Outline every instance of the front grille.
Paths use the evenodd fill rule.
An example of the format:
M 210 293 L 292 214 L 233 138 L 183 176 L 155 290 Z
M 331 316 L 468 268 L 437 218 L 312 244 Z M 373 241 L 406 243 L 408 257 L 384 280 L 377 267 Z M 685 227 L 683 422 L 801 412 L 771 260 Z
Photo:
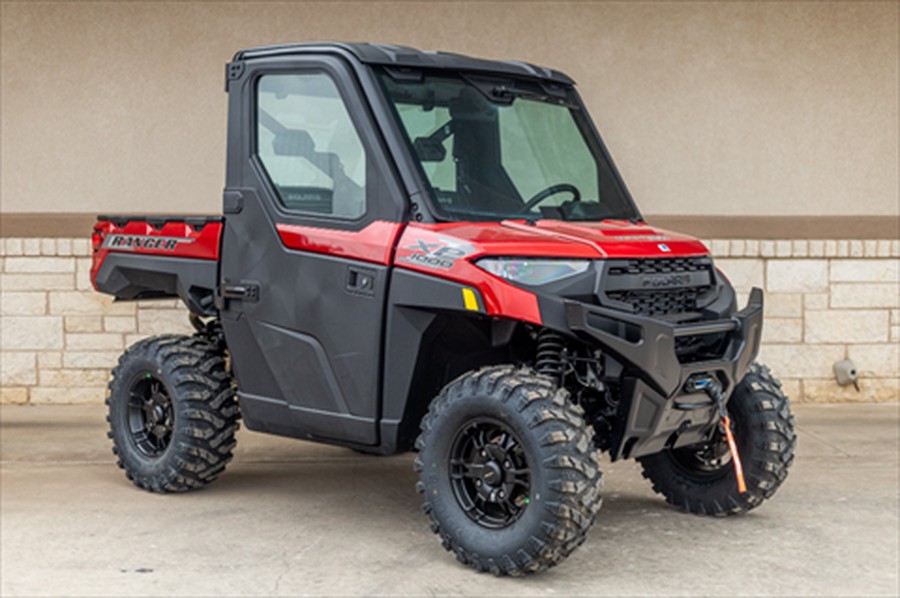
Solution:
M 703 318 L 700 313 L 713 299 L 711 291 L 715 282 L 712 259 L 707 256 L 700 257 L 610 260 L 605 263 L 597 295 L 600 305 L 647 317 L 665 318 L 672 323 L 692 322 Z M 675 338 L 675 352 L 680 362 L 689 363 L 721 355 L 725 348 L 726 334 L 709 334 Z
M 700 293 L 697 289 L 681 289 L 672 291 L 613 291 L 607 292 L 607 297 L 611 300 L 631 305 L 633 313 L 648 316 L 665 315 L 696 311 L 697 305 L 697 298 Z
M 607 273 L 610 276 L 632 275 L 639 274 L 662 274 L 684 272 L 708 271 L 711 263 L 709 258 L 688 257 L 683 258 L 636 259 L 615 261 L 611 263 Z
M 698 298 L 710 289 L 712 282 L 712 260 L 707 257 L 686 257 L 682 258 L 667 258 L 614 260 L 608 261 L 603 279 L 603 291 L 600 295 L 601 303 L 613 308 L 624 309 L 626 305 L 632 313 L 645 316 L 659 316 L 695 312 L 698 308 Z

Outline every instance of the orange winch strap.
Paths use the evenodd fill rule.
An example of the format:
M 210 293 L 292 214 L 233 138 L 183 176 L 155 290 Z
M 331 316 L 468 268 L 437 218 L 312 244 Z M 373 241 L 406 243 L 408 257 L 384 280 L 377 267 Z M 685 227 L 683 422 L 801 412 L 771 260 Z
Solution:
M 724 416 L 722 421 L 725 431 L 728 447 L 731 454 L 737 480 L 738 489 L 740 493 L 745 493 L 747 490 L 742 465 L 734 437 L 731 431 L 730 424 L 730 417 Z

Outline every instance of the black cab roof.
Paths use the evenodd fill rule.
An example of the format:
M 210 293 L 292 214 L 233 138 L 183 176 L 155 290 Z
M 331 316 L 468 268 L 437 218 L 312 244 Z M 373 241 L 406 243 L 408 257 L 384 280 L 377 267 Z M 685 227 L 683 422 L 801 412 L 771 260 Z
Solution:
M 508 61 L 488 60 L 452 53 L 420 50 L 406 46 L 366 43 L 324 42 L 296 43 L 264 46 L 246 49 L 236 52 L 233 61 L 288 55 L 319 52 L 336 53 L 351 56 L 362 63 L 388 66 L 500 73 L 516 76 L 535 78 L 571 85 L 574 81 L 563 73 L 552 69 L 518 61 Z

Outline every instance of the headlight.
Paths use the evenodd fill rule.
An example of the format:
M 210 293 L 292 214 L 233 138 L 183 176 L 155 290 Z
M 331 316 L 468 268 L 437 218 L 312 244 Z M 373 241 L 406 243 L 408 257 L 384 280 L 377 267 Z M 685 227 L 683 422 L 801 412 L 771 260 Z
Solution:
M 527 285 L 543 285 L 585 272 L 590 266 L 590 260 L 573 260 L 553 259 L 492 257 L 481 259 L 475 262 L 477 266 L 494 275 L 510 281 Z

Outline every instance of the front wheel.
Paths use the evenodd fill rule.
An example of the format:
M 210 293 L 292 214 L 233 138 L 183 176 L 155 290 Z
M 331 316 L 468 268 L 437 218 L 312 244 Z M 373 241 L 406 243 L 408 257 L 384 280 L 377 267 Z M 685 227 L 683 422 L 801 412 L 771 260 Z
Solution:
M 457 559 L 479 571 L 488 571 L 496 575 L 519 575 L 543 570 L 560 562 L 582 543 L 601 505 L 599 458 L 592 441 L 593 431 L 584 421 L 582 409 L 569 401 L 567 392 L 530 370 L 499 366 L 468 373 L 446 386 L 434 401 L 422 423 L 416 446 L 420 452 L 414 466 L 421 477 L 416 489 L 425 496 L 423 508 L 432 520 L 432 529 L 440 535 L 444 548 L 455 553 Z
M 739 493 L 733 464 L 723 435 L 719 431 L 708 443 L 666 450 L 640 459 L 644 477 L 651 481 L 654 491 L 662 495 L 671 504 L 693 513 L 720 516 L 740 514 L 753 509 L 772 496 L 785 480 L 792 462 L 796 445 L 795 420 L 791 413 L 789 399 L 782 391 L 780 382 L 773 377 L 766 366 L 755 364 L 735 388 L 727 406 L 745 475 L 747 492 Z

